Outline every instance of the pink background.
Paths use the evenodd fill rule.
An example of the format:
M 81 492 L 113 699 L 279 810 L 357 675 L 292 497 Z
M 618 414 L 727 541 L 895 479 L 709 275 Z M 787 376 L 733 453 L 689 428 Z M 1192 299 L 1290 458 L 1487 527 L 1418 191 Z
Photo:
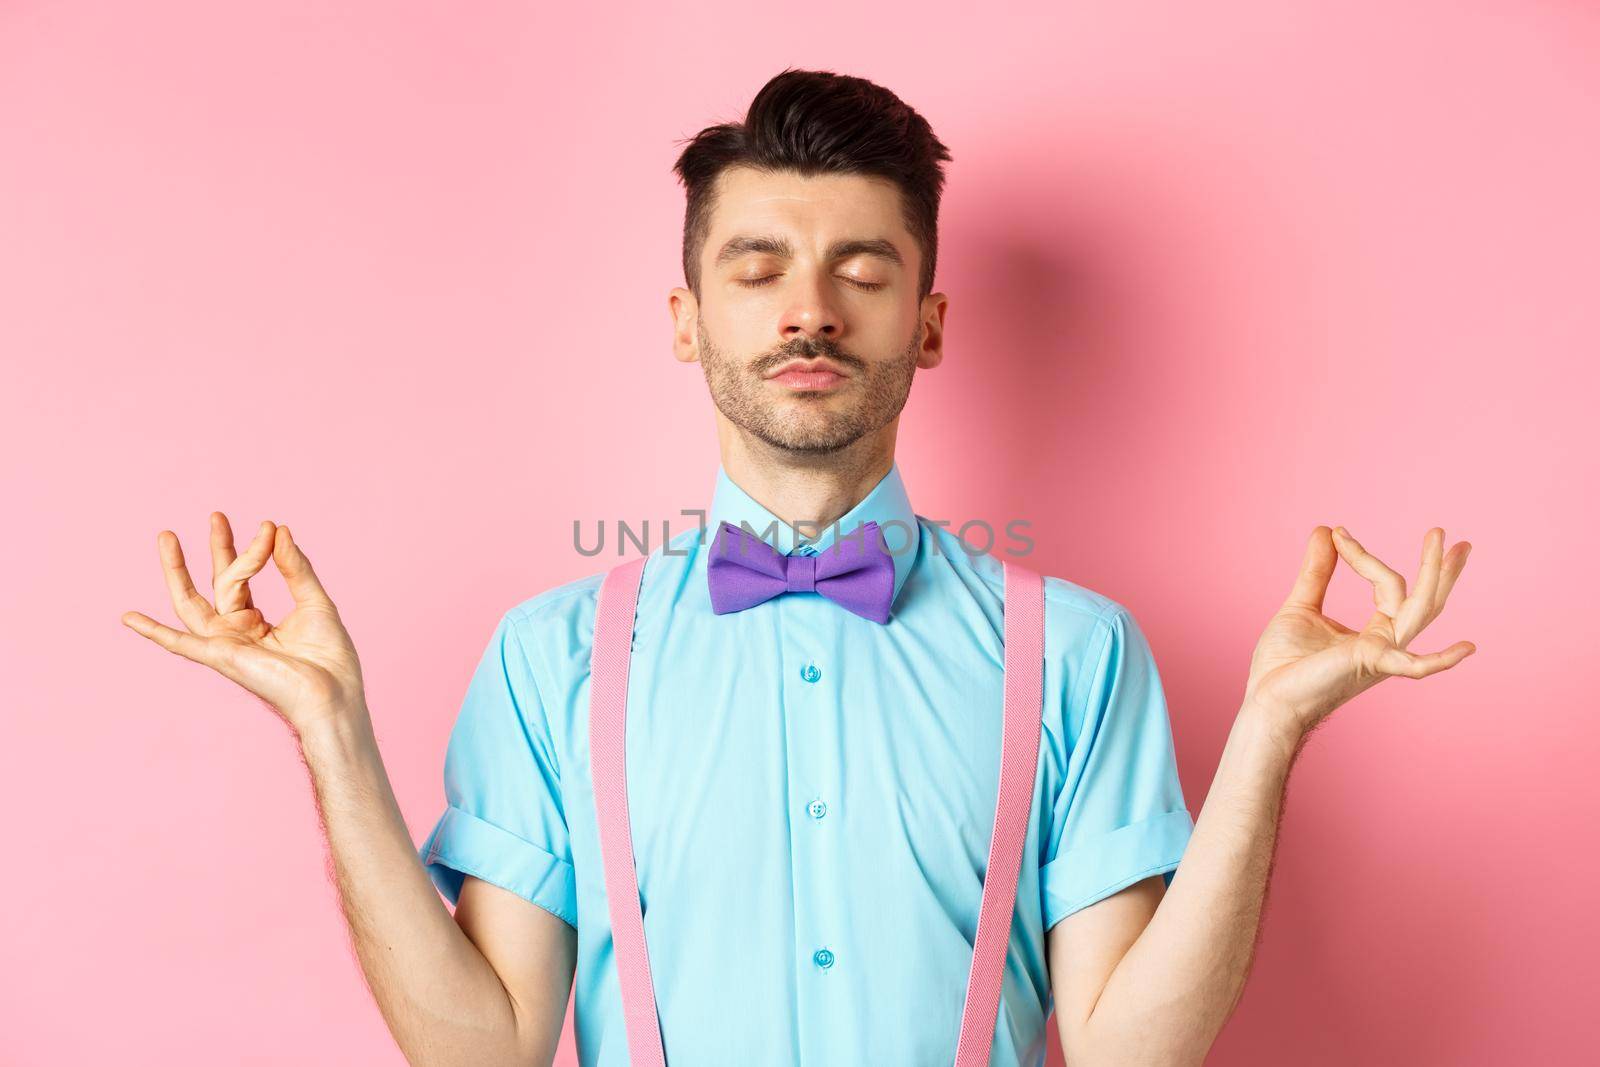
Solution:
M 917 511 L 934 518 L 1032 519 L 1040 567 L 1120 599 L 1142 620 L 1163 669 L 1190 808 L 1203 804 L 1260 628 L 1288 590 L 1311 527 L 1340 522 L 1410 578 L 1431 524 L 1476 547 L 1447 612 L 1414 647 L 1474 640 L 1480 652 L 1445 676 L 1389 682 L 1339 712 L 1312 741 L 1293 775 L 1260 951 L 1245 997 L 1214 1050 L 1216 1064 L 1572 1064 L 1593 1048 L 1595 725 L 1591 692 L 1600 159 L 1600 16 L 1576 3 L 1082 3 L 1002 17 L 994 6 L 698 4 L 543 14 L 529 4 L 10 4 L 0 7 L 0 349 L 3 353 L 6 723 L 0 777 L 10 821 L 0 1060 L 18 1064 L 402 1063 L 359 976 L 332 893 L 306 778 L 284 726 L 230 682 L 159 650 L 117 621 L 131 607 L 171 622 L 154 537 L 170 527 L 206 577 L 206 514 L 221 508 L 247 536 L 264 517 L 290 524 L 329 585 L 360 647 L 387 766 L 418 840 L 441 809 L 443 748 L 470 671 L 500 611 L 545 588 L 609 564 L 573 552 L 572 520 L 669 518 L 707 502 L 718 456 L 701 371 L 670 358 L 666 290 L 678 283 L 682 194 L 669 171 L 680 137 L 740 113 L 758 87 L 785 66 L 826 68 L 882 81 L 924 113 L 952 149 L 938 284 L 950 297 L 947 363 L 917 379 L 898 454 Z M 1358 626 L 1371 605 L 1365 585 L 1341 567 L 1332 612 Z M 605 390 L 634 417 L 596 426 L 585 399 Z M 256 597 L 275 616 L 287 598 L 271 568 Z

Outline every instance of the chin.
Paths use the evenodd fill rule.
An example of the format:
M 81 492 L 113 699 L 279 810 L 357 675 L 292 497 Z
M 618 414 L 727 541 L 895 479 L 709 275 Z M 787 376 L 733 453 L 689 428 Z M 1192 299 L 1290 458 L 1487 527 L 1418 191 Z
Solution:
M 769 444 L 797 453 L 821 454 L 839 451 L 854 443 L 860 436 L 851 433 L 848 429 L 833 424 L 797 425 L 791 422 L 779 428 L 768 427 L 770 432 L 761 435 Z

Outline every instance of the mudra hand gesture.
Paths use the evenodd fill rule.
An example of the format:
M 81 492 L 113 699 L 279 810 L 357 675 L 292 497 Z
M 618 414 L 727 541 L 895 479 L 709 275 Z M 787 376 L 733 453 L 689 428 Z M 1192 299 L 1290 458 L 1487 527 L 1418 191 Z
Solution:
M 1440 614 L 1471 550 L 1468 542 L 1458 542 L 1445 554 L 1443 529 L 1436 527 L 1426 532 L 1417 583 L 1408 595 L 1405 580 L 1339 527 L 1319 526 L 1313 531 L 1293 590 L 1264 631 L 1253 654 L 1245 701 L 1257 707 L 1287 736 L 1300 739 L 1339 706 L 1390 676 L 1419 679 L 1454 666 L 1477 649 L 1470 641 L 1459 641 L 1441 651 L 1421 655 L 1407 650 L 1413 639 Z M 1360 630 L 1353 630 L 1322 614 L 1323 599 L 1339 557 L 1373 586 L 1376 610 Z
M 222 512 L 212 512 L 210 535 L 214 605 L 199 593 L 191 579 L 176 535 L 163 529 L 156 539 L 173 608 L 188 632 L 167 626 L 137 611 L 124 612 L 121 622 L 170 651 L 215 670 L 263 700 L 299 734 L 309 727 L 328 724 L 364 706 L 364 691 L 357 653 L 333 603 L 287 528 L 265 520 L 245 552 L 236 556 L 231 528 Z M 277 625 L 270 624 L 254 605 L 248 580 L 262 569 L 270 556 L 283 576 L 296 605 Z

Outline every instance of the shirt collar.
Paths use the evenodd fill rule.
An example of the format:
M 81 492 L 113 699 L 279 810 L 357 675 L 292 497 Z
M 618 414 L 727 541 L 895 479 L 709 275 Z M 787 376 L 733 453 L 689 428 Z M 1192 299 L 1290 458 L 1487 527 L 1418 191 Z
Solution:
M 828 549 L 838 537 L 850 534 L 867 521 L 877 522 L 895 568 L 894 597 L 898 596 L 910 572 L 919 547 L 920 526 L 909 500 L 896 462 L 860 501 L 834 523 L 819 532 L 803 522 L 798 530 L 777 517 L 732 480 L 720 463 L 707 524 L 707 538 L 714 538 L 723 520 L 737 527 L 743 525 L 782 554 L 790 554 L 807 546 L 818 552 Z

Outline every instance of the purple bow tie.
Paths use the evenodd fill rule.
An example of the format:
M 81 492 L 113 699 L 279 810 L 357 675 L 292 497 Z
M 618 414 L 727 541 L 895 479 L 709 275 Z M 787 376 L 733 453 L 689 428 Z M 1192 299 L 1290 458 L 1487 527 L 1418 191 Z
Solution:
M 816 592 L 858 615 L 879 623 L 888 622 L 894 590 L 895 572 L 893 560 L 885 546 L 877 522 L 864 522 L 856 532 L 839 535 L 833 545 L 815 556 L 781 554 L 763 539 L 740 526 L 722 521 L 716 534 L 708 563 L 708 583 L 714 614 L 724 614 L 748 608 L 788 591 Z

